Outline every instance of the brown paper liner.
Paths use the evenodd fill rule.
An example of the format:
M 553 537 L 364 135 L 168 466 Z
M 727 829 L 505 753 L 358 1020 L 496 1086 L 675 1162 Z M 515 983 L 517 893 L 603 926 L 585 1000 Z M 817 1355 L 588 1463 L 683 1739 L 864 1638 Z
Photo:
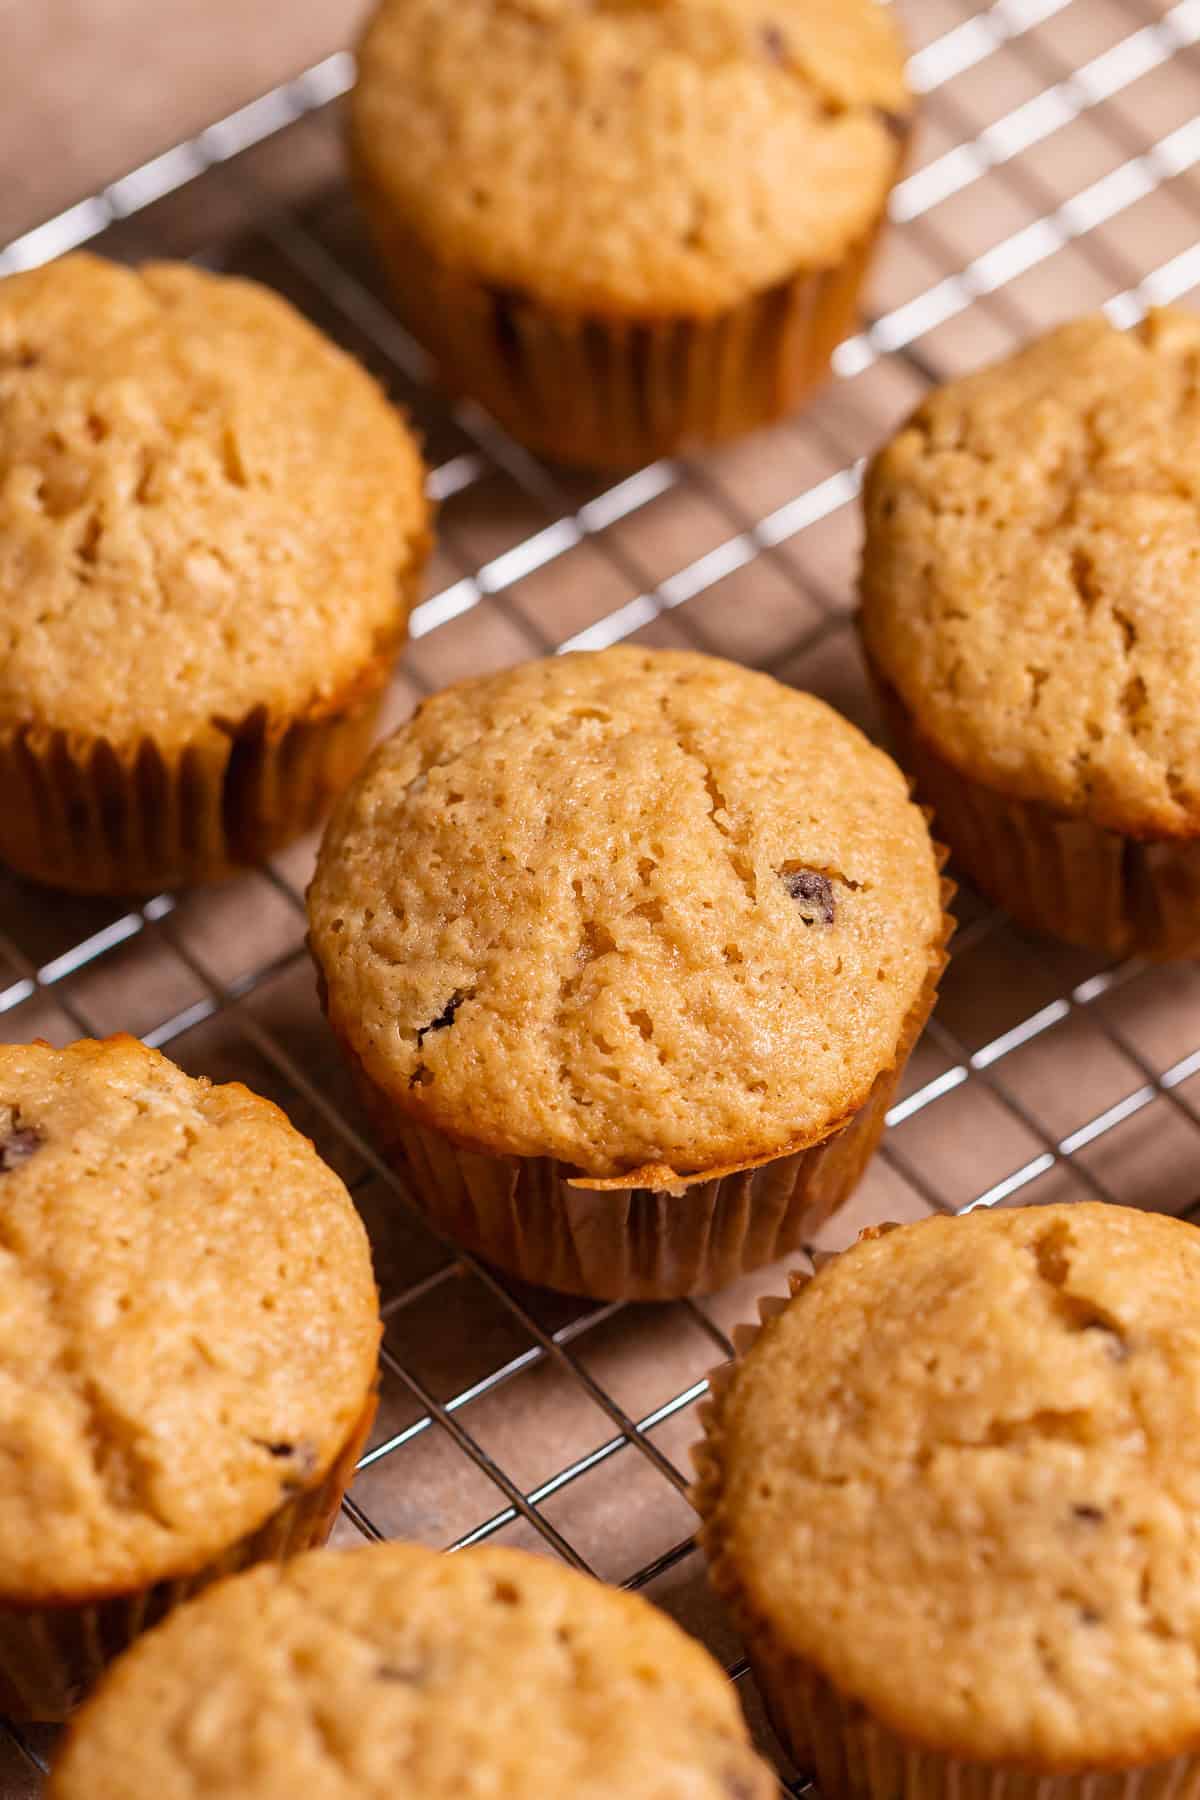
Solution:
M 682 1176 L 650 1186 L 589 1185 L 571 1167 L 552 1158 L 495 1156 L 461 1147 L 441 1132 L 412 1118 L 371 1080 L 346 1041 L 342 1045 L 384 1150 L 404 1167 L 414 1199 L 434 1228 L 501 1269 L 529 1283 L 598 1299 L 663 1300 L 711 1292 L 801 1246 L 853 1192 L 877 1144 L 904 1066 L 932 1010 L 953 920 L 945 913 L 925 984 L 906 1017 L 892 1064 L 879 1073 L 866 1100 L 845 1124 L 819 1143 L 753 1165 L 725 1169 L 707 1179 Z M 954 889 L 943 883 L 944 908 Z
M 948 764 L 921 734 L 905 704 L 867 658 L 901 766 L 913 777 L 919 798 L 932 809 L 939 834 L 970 881 L 1028 929 L 1116 956 L 1141 955 L 1157 959 L 1192 957 L 1200 953 L 1200 839 L 1140 840 L 1096 826 L 1085 819 L 1057 814 L 1048 806 L 1003 795 Z
M 62 1721 L 91 1689 L 106 1666 L 142 1633 L 214 1581 L 263 1561 L 280 1561 L 326 1542 L 377 1411 L 374 1393 L 342 1449 L 321 1480 L 287 1501 L 263 1524 L 198 1569 L 128 1593 L 111 1596 L 97 1602 L 39 1607 L 0 1606 L 0 1714 L 23 1721 Z
M 303 717 L 275 721 L 260 709 L 237 725 L 211 731 L 195 742 L 167 752 L 149 738 L 125 748 L 94 738 L 33 725 L 0 730 L 0 859 L 28 878 L 81 893 L 134 894 L 222 878 L 262 860 L 316 825 L 367 756 L 380 706 L 403 633 L 389 641 L 348 689 L 331 702 Z
M 800 273 L 709 319 L 670 317 L 644 321 L 552 310 L 525 293 L 490 285 L 438 260 L 396 216 L 385 197 L 361 174 L 357 188 L 399 312 L 409 329 L 431 352 L 449 389 L 478 401 L 513 437 L 539 454 L 564 463 L 615 469 L 636 467 L 688 445 L 720 442 L 790 414 L 826 376 L 832 352 L 853 327 L 857 303 L 886 214 L 885 206 L 836 266 Z
M 1062 1770 L 963 1758 L 911 1741 L 870 1715 L 859 1700 L 843 1694 L 812 1664 L 785 1648 L 746 1596 L 726 1544 L 721 1510 L 723 1409 L 735 1370 L 751 1349 L 762 1327 L 742 1326 L 734 1332 L 735 1362 L 723 1364 L 710 1375 L 710 1399 L 700 1411 L 705 1435 L 691 1452 L 698 1477 L 689 1496 L 702 1522 L 698 1538 L 708 1560 L 710 1582 L 726 1604 L 739 1631 L 774 1730 L 794 1760 L 813 1775 L 822 1800 L 1196 1800 L 1200 1794 L 1200 1757 L 1191 1752 L 1136 1768 L 1098 1767 Z M 763 1326 L 789 1304 L 774 1296 L 759 1302 Z M 799 1272 L 789 1279 L 793 1298 L 813 1278 Z

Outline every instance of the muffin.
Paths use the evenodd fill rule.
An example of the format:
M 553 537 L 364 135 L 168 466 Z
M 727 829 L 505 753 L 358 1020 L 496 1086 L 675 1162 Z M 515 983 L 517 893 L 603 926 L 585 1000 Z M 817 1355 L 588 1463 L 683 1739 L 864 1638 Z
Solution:
M 182 1611 L 123 1659 L 73 1727 L 50 1783 L 48 1800 L 257 1800 L 302 1794 L 313 1800 L 529 1800 L 667 1800 L 773 1800 L 778 1783 L 750 1747 L 733 1688 L 707 1652 L 650 1604 L 526 1552 L 482 1547 L 446 1557 L 416 1546 L 391 1544 L 344 1552 L 319 1552 L 229 1581 Z
M 673 0 L 384 0 L 364 36 L 351 108 L 350 152 L 360 198 L 404 321 L 432 353 L 448 386 L 479 401 L 522 443 L 567 462 L 621 467 L 748 430 L 790 412 L 824 375 L 832 350 L 847 332 L 910 131 L 912 100 L 904 79 L 904 51 L 892 16 L 874 0 Z
M 108 1658 L 180 1600 L 221 1574 L 324 1541 L 373 1415 L 379 1319 L 366 1236 L 343 1185 L 274 1106 L 242 1087 L 195 1080 L 131 1037 L 55 1048 L 42 1044 L 0 1046 L 0 1569 L 0 1715 L 62 1718 Z
M 415 593 L 429 537 L 422 465 L 412 437 L 373 381 L 279 298 L 260 286 L 182 265 L 151 264 L 137 271 L 82 254 L 0 281 L 0 777 L 0 856 L 25 876 L 81 891 L 132 892 L 215 877 L 262 857 L 313 825 L 362 760 Z
M 775 1312 L 714 1390 L 695 1497 L 714 1582 L 731 1603 L 778 1730 L 830 1800 L 989 1796 L 993 1800 L 1122 1800 L 1195 1792 L 1200 1781 L 1200 1686 L 1200 1233 L 1166 1216 L 1090 1203 L 988 1211 L 871 1231 Z
M 931 395 L 874 463 L 867 480 L 862 624 L 865 643 L 895 729 L 898 752 L 965 872 L 1024 925 L 1115 955 L 1190 956 L 1200 950 L 1200 537 L 1200 386 L 1200 319 L 1161 310 L 1125 334 L 1098 317 L 1069 324 L 1008 360 Z
M 384 1145 L 405 1163 L 419 1204 L 438 1228 L 525 1280 L 597 1297 L 661 1298 L 709 1290 L 793 1248 L 849 1194 L 876 1143 L 899 1073 L 932 1005 L 947 928 L 937 853 L 896 766 L 823 702 L 714 657 L 624 648 L 545 660 L 459 684 L 431 699 L 376 754 L 330 821 L 309 896 L 310 935 L 329 1016 Z

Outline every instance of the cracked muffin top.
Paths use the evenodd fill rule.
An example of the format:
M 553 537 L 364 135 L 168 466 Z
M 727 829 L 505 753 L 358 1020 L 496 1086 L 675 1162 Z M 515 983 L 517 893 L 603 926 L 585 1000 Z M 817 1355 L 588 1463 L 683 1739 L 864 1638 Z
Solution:
M 169 1619 L 123 1657 L 73 1724 L 48 1790 L 52 1800 L 269 1800 L 302 1793 L 314 1800 L 636 1800 L 771 1800 L 778 1783 L 750 1746 L 734 1688 L 707 1652 L 653 1605 L 526 1552 L 482 1547 L 447 1556 L 394 1542 L 348 1552 L 317 1551 L 222 1583 Z
M 333 1027 L 376 1085 L 403 1109 L 465 1146 L 500 1154 L 552 1156 L 592 1179 L 636 1176 L 644 1186 L 766 1159 L 824 1138 L 865 1099 L 876 1076 L 894 1062 L 904 1022 L 939 964 L 943 925 L 937 859 L 924 821 L 895 765 L 825 703 L 729 663 L 697 654 L 619 649 L 554 658 L 460 684 L 431 699 L 374 757 L 332 818 L 309 897 L 311 935 Z
M 835 264 L 874 223 L 896 173 L 911 106 L 897 25 L 877 0 L 384 0 L 364 38 L 352 106 L 352 146 L 361 177 L 438 259 L 481 280 L 530 292 L 545 305 L 639 316 L 708 316 L 799 272 Z
M 131 269 L 81 253 L 0 282 L 0 727 L 42 727 L 84 734 L 126 749 L 149 737 L 165 749 L 232 730 L 259 710 L 284 720 L 339 704 L 396 647 L 427 538 L 423 470 L 413 439 L 374 381 L 280 298 L 257 284 L 170 263 Z
M 1136 836 L 1188 836 L 1200 830 L 1200 406 L 1200 319 L 1164 309 L 1125 333 L 1098 317 L 1070 323 L 1008 360 L 933 393 L 874 462 L 866 484 L 867 539 L 863 570 L 863 626 L 869 654 L 934 749 L 958 770 L 1001 791 Z
M 274 1105 L 241 1087 L 194 1079 L 132 1037 L 53 1048 L 45 1044 L 0 1046 L 0 1555 L 0 1599 L 9 1604 L 91 1600 L 190 1572 L 263 1523 L 288 1498 L 324 1475 L 363 1412 L 373 1383 L 379 1335 L 378 1312 L 366 1235 L 342 1183 Z
M 1195 1747 L 1200 1721 L 1200 1234 L 1193 1226 L 1155 1213 L 1083 1203 L 987 1211 L 868 1232 L 766 1323 L 717 1405 L 700 1496 L 717 1585 L 736 1588 L 749 1615 L 767 1621 L 772 1637 L 906 1738 L 943 1752 L 1054 1769 L 1145 1763 Z

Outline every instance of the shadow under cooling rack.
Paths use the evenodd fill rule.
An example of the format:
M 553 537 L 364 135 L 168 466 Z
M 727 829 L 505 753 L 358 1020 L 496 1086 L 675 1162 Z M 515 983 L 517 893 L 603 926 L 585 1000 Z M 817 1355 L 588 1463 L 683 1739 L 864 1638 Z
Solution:
M 837 353 L 835 381 L 794 421 L 708 455 L 659 462 L 615 483 L 539 463 L 468 404 L 449 409 L 431 387 L 428 361 L 391 314 L 342 179 L 336 100 L 354 78 L 351 58 L 337 55 L 0 250 L 0 273 L 22 269 L 84 242 L 117 257 L 184 256 L 272 283 L 378 373 L 423 432 L 440 510 L 440 545 L 386 717 L 394 725 L 422 694 L 462 675 L 542 653 L 630 640 L 726 654 L 816 691 L 875 732 L 851 624 L 861 463 L 933 384 L 986 361 L 1066 316 L 1101 306 L 1121 325 L 1200 284 L 1200 119 L 1195 116 L 1200 0 L 1001 0 L 981 10 L 955 0 L 906 0 L 902 8 L 924 112 L 912 171 L 900 186 L 864 329 Z M 767 1270 L 718 1296 L 660 1307 L 596 1305 L 515 1287 L 431 1235 L 374 1151 L 320 1017 L 302 939 L 310 841 L 229 886 L 126 905 L 46 898 L 0 876 L 0 1008 L 7 1037 L 57 1040 L 130 1028 L 196 1073 L 243 1080 L 279 1101 L 349 1183 L 371 1231 L 386 1320 L 380 1415 L 337 1529 L 336 1542 L 405 1535 L 445 1548 L 489 1540 L 527 1545 L 650 1595 L 706 1641 L 738 1677 L 761 1740 L 778 1759 L 730 1627 L 705 1584 L 686 1495 L 689 1448 L 709 1373 L 760 1294 L 783 1291 L 785 1270 Z M 813 1247 L 836 1249 L 872 1219 L 1091 1196 L 1185 1213 L 1199 1198 L 1200 974 L 1098 960 L 1030 939 L 968 892 L 936 1015 L 913 1060 L 881 1151 L 858 1194 Z M 35 1796 L 51 1734 L 0 1725 L 0 1798 Z

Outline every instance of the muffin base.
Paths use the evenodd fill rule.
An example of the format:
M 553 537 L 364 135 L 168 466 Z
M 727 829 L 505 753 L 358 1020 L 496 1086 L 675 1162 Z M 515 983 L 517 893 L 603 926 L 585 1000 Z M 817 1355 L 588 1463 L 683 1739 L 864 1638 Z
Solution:
M 831 1800 L 933 1800 L 1193 1800 L 1200 1791 L 1200 1757 L 1184 1755 L 1137 1769 L 1104 1768 L 1059 1772 L 973 1762 L 913 1745 L 865 1715 L 811 1669 L 804 1669 L 795 1660 L 787 1670 L 754 1663 L 756 1679 L 769 1683 L 776 1702 L 769 1711 L 783 1741 L 794 1741 L 797 1728 L 802 1732 L 819 1791 Z M 779 1698 L 787 1691 L 786 1711 L 780 1711 Z
M 867 658 L 899 763 L 914 780 L 918 796 L 932 810 L 938 830 L 964 874 L 1020 924 L 1037 932 L 1115 956 L 1142 955 L 1160 961 L 1200 954 L 1200 839 L 1139 840 L 1060 813 L 1041 803 L 1007 797 L 950 765 L 924 738 L 901 698 Z
M 335 700 L 299 719 L 271 720 L 263 710 L 177 750 L 165 751 L 148 738 L 128 747 L 48 728 L 24 726 L 0 731 L 0 782 L 6 801 L 0 813 L 0 858 L 27 878 L 84 894 L 134 894 L 218 879 L 261 860 L 316 825 L 365 758 L 402 634 L 393 639 L 364 673 Z
M 859 1700 L 841 1694 L 819 1669 L 780 1644 L 771 1626 L 749 1602 L 727 1550 L 720 1514 L 722 1407 L 736 1367 L 751 1349 L 761 1327 L 749 1325 L 734 1330 L 735 1362 L 723 1364 L 709 1376 L 711 1398 L 701 1410 L 705 1436 L 691 1451 L 698 1478 L 689 1496 L 702 1522 L 698 1537 L 708 1560 L 710 1582 L 725 1602 L 740 1633 L 773 1728 L 795 1762 L 813 1776 L 823 1800 L 1075 1800 L 1199 1800 L 1200 1758 L 1192 1753 L 1134 1768 L 1104 1767 L 1058 1770 L 965 1759 L 913 1742 L 869 1715 Z M 764 1324 L 788 1304 L 773 1296 L 759 1303 Z M 799 1292 L 812 1277 L 799 1272 L 790 1277 L 791 1296 Z
M 0 1605 L 0 1714 L 21 1721 L 60 1722 L 69 1716 L 112 1660 L 165 1615 L 215 1581 L 262 1561 L 280 1561 L 326 1542 L 373 1422 L 377 1401 L 373 1394 L 342 1450 L 320 1481 L 284 1503 L 266 1522 L 200 1568 L 150 1586 L 88 1603 L 33 1607 Z
M 438 260 L 397 218 L 367 180 L 359 179 L 359 195 L 403 322 L 434 356 L 442 380 L 452 392 L 477 400 L 507 432 L 533 451 L 564 464 L 617 469 L 636 467 L 691 444 L 719 443 L 786 416 L 826 377 L 832 352 L 853 327 L 857 301 L 886 215 L 886 206 L 834 267 L 797 274 L 709 319 L 678 317 L 640 320 L 550 310 L 525 293 L 485 283 Z
M 906 1018 L 892 1063 L 878 1074 L 865 1102 L 835 1132 L 814 1145 L 768 1159 L 650 1186 L 587 1180 L 554 1158 L 495 1156 L 458 1146 L 445 1134 L 414 1119 L 372 1081 L 344 1037 L 342 1047 L 383 1150 L 406 1173 L 413 1198 L 433 1227 L 488 1262 L 529 1283 L 596 1299 L 664 1300 L 711 1292 L 799 1247 L 852 1193 L 877 1145 L 904 1066 L 932 1010 L 953 921 L 944 909 L 954 889 L 943 882 L 943 921 L 925 984 Z

